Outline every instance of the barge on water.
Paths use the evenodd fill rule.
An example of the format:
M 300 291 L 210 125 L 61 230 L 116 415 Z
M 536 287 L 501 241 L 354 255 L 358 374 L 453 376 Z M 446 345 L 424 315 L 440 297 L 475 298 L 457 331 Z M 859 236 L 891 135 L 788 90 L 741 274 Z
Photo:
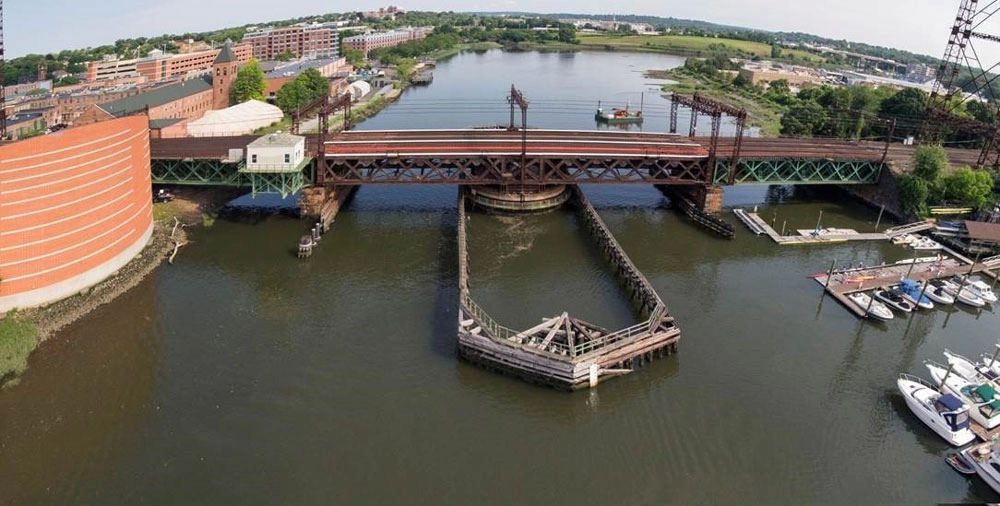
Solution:
M 612 125 L 631 124 L 642 124 L 644 119 L 642 112 L 642 102 L 638 111 L 634 112 L 629 111 L 629 104 L 627 103 L 624 109 L 613 108 L 610 112 L 605 112 L 602 107 L 599 100 L 595 115 L 595 120 L 599 123 Z

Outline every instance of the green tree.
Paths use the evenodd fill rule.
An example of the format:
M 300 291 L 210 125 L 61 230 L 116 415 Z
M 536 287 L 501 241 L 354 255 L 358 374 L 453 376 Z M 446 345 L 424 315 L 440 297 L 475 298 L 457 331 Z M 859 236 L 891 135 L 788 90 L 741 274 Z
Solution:
M 574 44 L 579 42 L 576 37 L 576 29 L 574 25 L 569 23 L 560 23 L 558 30 L 558 41 L 566 43 L 574 43 Z
M 772 45 L 771 48 L 770 57 L 773 58 L 779 58 L 782 56 L 782 52 L 781 48 L 777 45 Z
M 923 211 L 930 192 L 928 183 L 921 178 L 910 175 L 902 174 L 897 179 L 897 189 L 900 205 L 903 211 L 907 213 L 912 212 L 919 214 Z
M 275 60 L 285 62 L 292 60 L 296 56 L 293 52 L 289 50 L 285 50 L 273 56 Z
M 815 102 L 811 101 L 800 102 L 792 106 L 782 117 L 780 121 L 780 132 L 784 135 L 811 135 L 818 131 L 827 122 L 827 114 L 823 107 Z
M 896 131 L 900 136 L 915 135 L 918 130 L 928 102 L 928 96 L 924 91 L 914 88 L 904 88 L 882 102 L 880 108 L 880 114 L 884 117 L 897 120 Z
M 330 81 L 321 75 L 318 70 L 311 68 L 301 73 L 296 79 L 302 79 L 306 87 L 309 88 L 311 99 L 319 98 L 330 93 Z
M 264 93 L 267 87 L 265 75 L 255 58 L 251 58 L 249 62 L 238 70 L 230 91 L 230 105 L 242 103 L 251 100 L 265 100 Z
M 345 48 L 343 52 L 344 57 L 348 63 L 356 68 L 367 68 L 369 65 L 364 53 L 360 50 L 351 48 Z
M 302 79 L 297 78 L 284 84 L 277 92 L 275 98 L 276 105 L 283 110 L 286 114 L 290 114 L 298 108 L 307 104 L 312 100 L 311 91 Z
M 941 146 L 935 145 L 923 145 L 916 148 L 913 157 L 913 175 L 923 180 L 929 184 L 935 183 L 941 173 L 948 165 L 948 156 L 946 151 Z
M 990 173 L 986 171 L 974 171 L 967 166 L 942 178 L 941 182 L 943 189 L 944 198 L 948 201 L 976 207 L 983 205 L 992 193 L 994 181 Z

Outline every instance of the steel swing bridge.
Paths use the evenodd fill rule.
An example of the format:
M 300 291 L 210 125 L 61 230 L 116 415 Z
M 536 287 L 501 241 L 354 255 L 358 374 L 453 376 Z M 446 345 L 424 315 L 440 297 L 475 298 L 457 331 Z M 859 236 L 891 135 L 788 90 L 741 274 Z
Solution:
M 286 195 L 304 187 L 314 185 L 405 184 L 507 185 L 600 184 L 718 185 L 769 184 L 872 184 L 878 181 L 882 168 L 896 156 L 909 156 L 909 150 L 889 150 L 889 143 L 812 138 L 753 138 L 743 136 L 747 112 L 700 95 L 672 95 L 670 133 L 527 129 L 528 102 L 513 85 L 508 96 L 512 120 L 506 129 L 481 129 L 350 131 L 350 98 L 320 99 L 293 114 L 293 134 L 298 132 L 299 118 L 315 113 L 319 118 L 319 133 L 307 134 L 307 152 L 314 154 L 314 162 L 299 172 L 249 173 L 238 160 L 228 160 L 230 150 L 241 150 L 256 138 L 251 136 L 151 139 L 152 179 L 156 184 L 251 187 L 255 193 L 278 193 Z M 677 135 L 677 111 L 681 106 L 692 110 L 689 136 Z M 734 117 L 738 130 L 734 137 L 721 137 L 719 131 L 723 116 Z M 699 115 L 711 118 L 711 136 L 695 136 Z M 344 126 L 340 132 L 330 133 L 330 117 L 343 110 Z M 520 108 L 521 125 L 514 125 L 515 113 Z

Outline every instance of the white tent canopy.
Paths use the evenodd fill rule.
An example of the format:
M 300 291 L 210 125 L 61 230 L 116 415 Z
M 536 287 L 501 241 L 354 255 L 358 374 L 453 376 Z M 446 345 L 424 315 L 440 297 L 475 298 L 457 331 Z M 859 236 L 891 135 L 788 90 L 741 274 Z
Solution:
M 202 118 L 190 122 L 187 127 L 188 135 L 193 137 L 239 135 L 248 134 L 259 128 L 268 126 L 282 119 L 284 113 L 277 107 L 255 99 L 220 110 L 209 111 Z
M 358 100 L 362 98 L 370 93 L 372 89 L 371 85 L 367 82 L 363 81 L 356 81 L 351 83 L 347 90 L 352 96 L 353 100 Z

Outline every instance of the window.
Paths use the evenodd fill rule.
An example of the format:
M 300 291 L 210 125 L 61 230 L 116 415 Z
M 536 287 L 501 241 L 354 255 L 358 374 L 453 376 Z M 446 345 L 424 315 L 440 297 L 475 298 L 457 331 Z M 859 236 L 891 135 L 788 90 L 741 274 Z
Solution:
M 251 157 L 251 163 L 257 163 L 257 154 L 252 154 Z
M 284 163 L 286 163 L 286 164 L 291 162 L 291 155 L 287 153 L 285 154 L 284 155 Z

